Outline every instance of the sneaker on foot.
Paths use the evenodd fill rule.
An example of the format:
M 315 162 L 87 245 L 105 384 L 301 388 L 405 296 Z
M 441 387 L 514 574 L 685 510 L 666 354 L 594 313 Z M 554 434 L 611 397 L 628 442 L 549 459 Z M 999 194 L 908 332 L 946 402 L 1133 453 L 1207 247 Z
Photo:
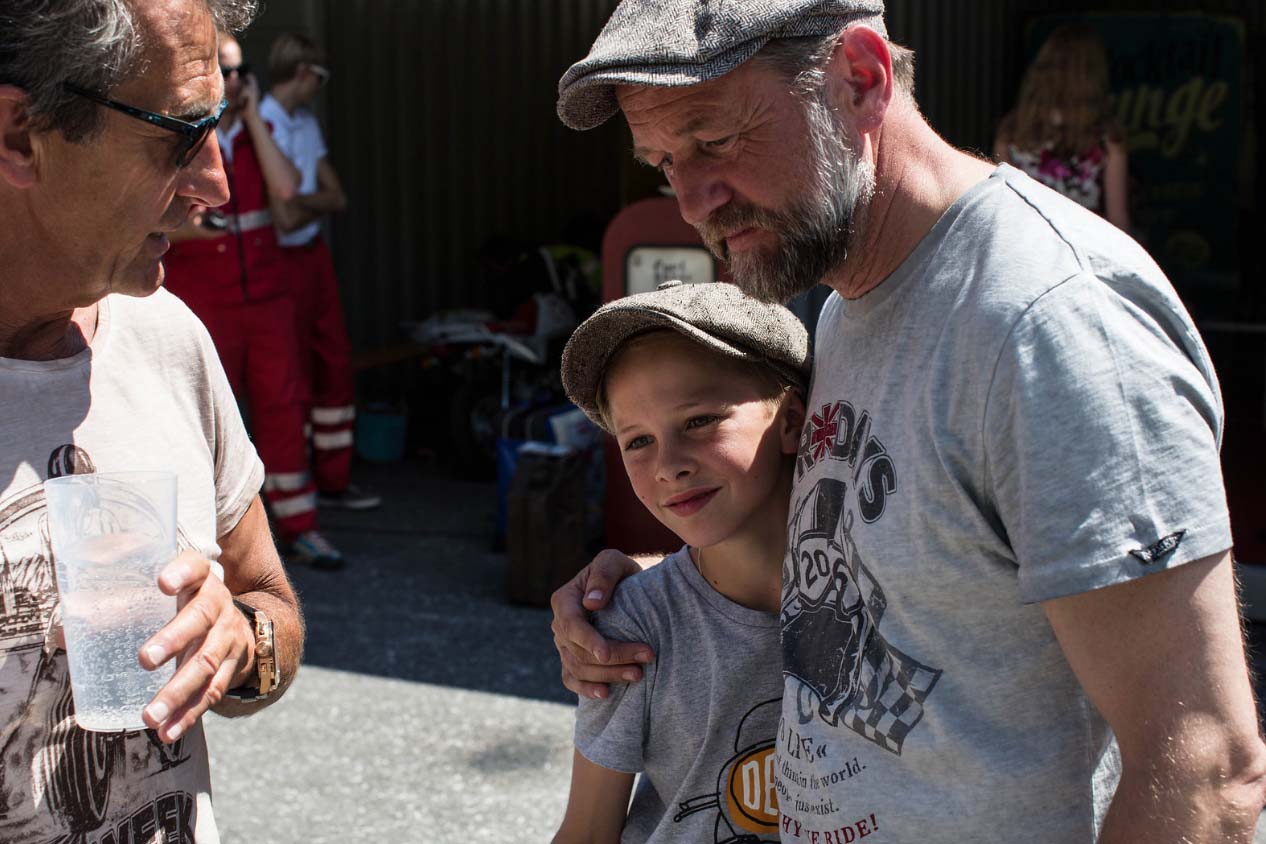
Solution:
M 364 490 L 353 484 L 343 491 L 335 493 L 321 493 L 318 499 L 320 506 L 350 510 L 366 510 L 373 509 L 381 505 L 382 501 L 381 496 Z
M 317 530 L 310 530 L 301 534 L 292 541 L 290 558 L 295 562 L 310 565 L 315 569 L 326 570 L 336 570 L 342 568 L 344 561 L 342 554 L 322 535 Z

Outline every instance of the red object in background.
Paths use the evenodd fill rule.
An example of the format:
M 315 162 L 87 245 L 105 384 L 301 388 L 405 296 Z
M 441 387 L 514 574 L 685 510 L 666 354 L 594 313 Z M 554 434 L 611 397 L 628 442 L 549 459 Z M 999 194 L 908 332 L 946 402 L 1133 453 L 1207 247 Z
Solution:
M 304 429 L 305 384 L 301 372 L 300 349 L 284 263 L 268 211 L 269 202 L 263 174 L 248 133 L 243 130 L 233 140 L 233 155 L 223 160 L 232 198 L 218 210 L 234 215 L 230 229 L 216 237 L 175 242 L 164 258 L 166 288 L 186 303 L 208 328 L 236 398 L 249 404 L 252 438 L 266 471 L 264 493 L 279 533 L 286 542 L 316 527 L 316 489 L 309 476 Z
M 653 289 L 659 282 L 676 279 L 691 282 L 729 280 L 707 251 L 695 230 L 682 219 L 675 198 L 662 197 L 639 201 L 622 210 L 607 228 L 602 245 L 603 299 L 605 303 L 629 294 Z M 608 436 L 605 452 L 607 483 L 605 504 L 607 545 L 630 554 L 670 553 L 680 548 L 683 541 L 656 520 L 636 497 L 628 481 L 616 443 Z
M 337 494 L 349 489 L 353 454 L 355 407 L 351 349 L 332 255 L 321 235 L 307 244 L 282 248 L 292 298 L 295 304 L 296 327 L 301 371 L 306 395 L 305 420 L 310 424 L 311 472 L 319 493 Z

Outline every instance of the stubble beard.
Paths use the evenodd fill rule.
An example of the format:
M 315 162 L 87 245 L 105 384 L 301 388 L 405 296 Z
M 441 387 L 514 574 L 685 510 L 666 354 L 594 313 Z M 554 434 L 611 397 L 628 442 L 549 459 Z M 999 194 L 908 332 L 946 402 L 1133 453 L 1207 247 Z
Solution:
M 789 209 L 781 212 L 733 202 L 716 211 L 708 220 L 696 227 L 710 251 L 728 265 L 735 283 L 749 295 L 766 302 L 781 304 L 812 288 L 845 262 L 854 238 L 857 213 L 869 203 L 875 188 L 875 171 L 870 161 L 861 160 L 845 139 L 850 135 L 828 106 L 823 95 L 816 93 L 803 96 L 809 142 L 809 159 L 806 169 L 810 189 L 808 195 L 797 199 Z M 750 228 L 765 230 L 774 234 L 778 244 L 770 249 L 754 249 L 732 256 L 725 243 L 725 235 Z

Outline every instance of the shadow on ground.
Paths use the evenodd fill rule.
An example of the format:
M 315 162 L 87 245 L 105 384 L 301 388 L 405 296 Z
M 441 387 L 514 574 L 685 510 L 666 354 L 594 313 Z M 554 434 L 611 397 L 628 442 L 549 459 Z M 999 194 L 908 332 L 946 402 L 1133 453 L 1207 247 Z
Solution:
M 321 529 L 349 558 L 344 570 L 331 573 L 293 566 L 290 573 L 302 600 L 308 624 L 305 664 L 358 673 L 555 702 L 574 703 L 575 697 L 562 686 L 546 609 L 510 605 L 506 598 L 506 556 L 491 550 L 496 506 L 494 484 L 464 481 L 453 472 L 406 462 L 384 466 L 358 463 L 355 474 L 358 483 L 383 494 L 383 508 L 363 513 L 321 510 Z

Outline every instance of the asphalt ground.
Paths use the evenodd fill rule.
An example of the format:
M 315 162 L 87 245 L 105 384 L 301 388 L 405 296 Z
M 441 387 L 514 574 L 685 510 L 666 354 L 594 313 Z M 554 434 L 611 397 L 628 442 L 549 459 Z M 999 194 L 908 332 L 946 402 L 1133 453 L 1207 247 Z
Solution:
M 559 682 L 547 610 L 510 605 L 505 598 L 506 556 L 490 550 L 495 504 L 493 485 L 452 480 L 452 473 L 406 464 L 357 467 L 358 480 L 385 495 L 382 509 L 362 514 L 322 511 L 322 528 L 351 559 L 344 571 L 329 573 L 299 567 L 291 572 L 309 623 L 304 665 L 287 695 L 259 716 L 231 721 L 210 715 L 206 720 L 217 821 L 224 844 L 316 844 L 372 841 L 427 844 L 549 842 L 564 809 L 570 770 L 573 697 Z M 1258 679 L 1266 676 L 1266 624 L 1249 625 L 1250 648 Z M 1254 844 L 1266 844 L 1266 824 L 1261 824 Z M 1259 701 L 1266 689 L 1259 679 Z
M 323 842 L 548 842 L 562 815 L 570 772 L 573 697 L 559 682 L 547 610 L 509 605 L 505 598 L 506 557 L 490 550 L 495 503 L 492 485 L 458 482 L 408 463 L 390 467 L 358 467 L 358 480 L 385 495 L 382 509 L 362 514 L 322 511 L 322 529 L 349 557 L 348 567 L 334 574 L 297 567 L 290 572 L 302 601 L 309 629 L 304 664 L 287 696 L 256 717 L 231 721 L 212 716 L 207 721 L 216 817 L 224 844 L 319 844 Z

